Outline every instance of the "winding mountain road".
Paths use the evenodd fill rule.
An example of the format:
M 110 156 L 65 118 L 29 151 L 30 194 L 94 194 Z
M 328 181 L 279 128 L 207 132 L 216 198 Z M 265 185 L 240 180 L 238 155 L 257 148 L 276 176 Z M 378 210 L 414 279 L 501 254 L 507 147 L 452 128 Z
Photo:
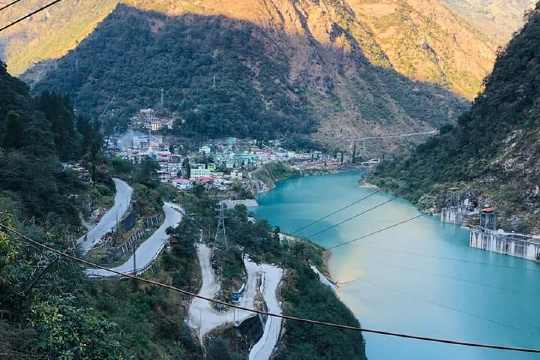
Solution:
M 183 217 L 183 209 L 176 205 L 171 203 L 164 203 L 163 210 L 165 214 L 165 219 L 162 225 L 145 241 L 136 249 L 135 254 L 130 257 L 125 263 L 117 267 L 113 268 L 113 270 L 124 273 L 129 273 L 133 274 L 135 272 L 139 274 L 145 271 L 159 255 L 167 243 L 169 236 L 165 231 L 170 227 L 176 228 L 180 223 Z M 86 274 L 90 277 L 117 277 L 118 275 L 102 269 L 87 269 Z M 135 255 L 136 270 L 134 271 L 134 257 Z
M 280 333 L 281 331 L 282 319 L 269 316 L 266 321 L 263 335 L 250 351 L 249 360 L 269 360 L 279 340 Z M 281 305 L 277 296 L 277 291 L 283 275 L 283 271 L 281 268 L 267 264 L 262 264 L 257 267 L 264 273 L 263 280 L 262 291 L 268 312 L 282 315 L 282 310 Z
M 256 315 L 250 312 L 239 310 L 217 311 L 213 309 L 210 303 L 204 299 L 195 298 L 190 305 L 188 324 L 199 331 L 199 337 L 201 341 L 204 336 L 214 329 L 223 325 L 229 324 L 240 323 L 251 317 Z M 212 298 L 220 291 L 220 285 L 213 270 L 211 263 L 211 250 L 206 244 L 201 244 L 196 247 L 202 274 L 202 286 L 199 292 L 199 295 Z M 239 305 L 250 308 L 254 307 L 254 301 L 257 291 L 257 265 L 248 259 L 244 259 L 248 276 L 248 278 L 244 293 L 240 300 Z
M 258 265 L 245 256 L 244 263 L 248 277 L 245 289 L 239 302 L 240 307 L 254 308 L 256 295 L 260 290 L 269 311 L 281 314 L 281 306 L 277 297 L 277 290 L 283 275 L 283 269 L 267 264 Z M 199 332 L 199 338 L 202 343 L 203 337 L 216 328 L 228 325 L 239 324 L 257 314 L 235 309 L 224 311 L 216 311 L 207 300 L 196 298 L 190 304 L 188 324 Z M 250 351 L 250 360 L 265 360 L 269 359 L 279 339 L 281 327 L 281 319 L 269 317 L 266 322 L 263 335 Z M 199 244 L 197 250 L 202 276 L 202 286 L 198 295 L 213 298 L 220 290 L 220 285 L 214 273 L 211 263 L 211 250 L 206 244 Z M 263 281 L 259 290 L 257 286 L 259 276 Z
M 125 181 L 115 178 L 113 178 L 116 190 L 115 198 L 113 207 L 106 212 L 96 226 L 78 240 L 79 247 L 82 253 L 84 254 L 88 253 L 91 249 L 99 243 L 106 234 L 115 229 L 117 223 L 125 214 L 128 211 L 131 200 L 133 190 Z

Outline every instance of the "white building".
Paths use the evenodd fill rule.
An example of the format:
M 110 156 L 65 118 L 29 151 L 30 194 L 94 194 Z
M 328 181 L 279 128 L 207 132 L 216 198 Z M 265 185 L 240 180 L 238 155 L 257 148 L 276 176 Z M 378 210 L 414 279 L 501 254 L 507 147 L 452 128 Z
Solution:
M 233 170 L 230 175 L 230 179 L 233 180 L 241 180 L 243 177 L 243 173 L 239 171 L 235 170 Z
M 201 168 L 192 168 L 191 171 L 191 178 L 194 178 L 207 177 L 211 176 L 211 172 L 209 169 Z
M 151 108 L 139 110 L 141 111 L 132 118 L 132 123 L 135 127 L 144 128 L 153 131 L 158 131 L 164 128 L 172 129 L 175 120 L 171 117 L 160 114 L 155 110 Z
M 177 189 L 182 190 L 188 190 L 192 189 L 193 185 L 193 184 L 190 180 L 181 178 L 177 178 L 172 180 L 172 183 Z
M 211 153 L 211 148 L 209 146 L 205 145 L 206 146 L 202 146 L 199 150 L 199 152 L 206 155 L 210 155 Z

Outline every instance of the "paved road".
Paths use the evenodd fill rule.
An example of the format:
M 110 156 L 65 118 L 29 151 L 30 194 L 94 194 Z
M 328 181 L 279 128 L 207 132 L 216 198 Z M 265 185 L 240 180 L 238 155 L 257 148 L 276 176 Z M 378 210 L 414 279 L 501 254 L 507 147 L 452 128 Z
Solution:
M 165 214 L 165 219 L 162 225 L 144 242 L 135 250 L 136 270 L 137 274 L 144 272 L 152 263 L 157 258 L 167 242 L 169 237 L 166 233 L 166 230 L 170 227 L 177 227 L 183 218 L 183 210 L 175 204 L 169 203 L 164 203 L 163 210 Z M 86 274 L 91 277 L 114 277 L 119 275 L 100 269 L 86 269 Z M 125 263 L 117 267 L 113 268 L 113 270 L 120 272 L 133 274 L 133 254 Z
M 254 308 L 254 301 L 258 292 L 262 293 L 269 312 L 282 314 L 281 305 L 277 297 L 277 290 L 283 275 L 283 270 L 276 266 L 265 264 L 258 265 L 245 256 L 244 263 L 248 277 L 245 290 L 238 305 L 249 308 Z M 256 315 L 255 313 L 234 309 L 220 312 L 215 310 L 208 301 L 196 298 L 190 304 L 188 324 L 199 332 L 200 341 L 212 330 L 225 325 L 239 324 Z M 279 340 L 282 320 L 269 317 L 266 322 L 263 335 L 250 351 L 249 360 L 268 360 Z M 202 286 L 198 295 L 213 298 L 219 292 L 220 287 L 211 265 L 211 249 L 204 244 L 199 244 L 197 250 L 202 276 Z M 258 278 L 262 279 L 261 287 L 257 288 Z
M 190 306 L 188 324 L 193 328 L 199 331 L 199 338 L 202 340 L 204 336 L 217 327 L 228 324 L 240 323 L 251 317 L 256 315 L 250 312 L 238 310 L 216 311 L 209 302 L 195 297 Z M 202 286 L 198 294 L 207 297 L 214 298 L 220 289 L 220 285 L 218 281 L 211 265 L 211 249 L 204 244 L 199 244 L 197 250 L 198 256 L 202 274 Z M 246 287 L 243 296 L 241 297 L 239 305 L 250 308 L 254 307 L 254 301 L 257 291 L 257 265 L 246 258 L 244 260 L 248 276 Z
M 133 191 L 133 190 L 127 183 L 119 179 L 115 178 L 113 179 L 116 188 L 116 192 L 113 207 L 108 211 L 104 215 L 96 226 L 78 240 L 79 247 L 84 255 L 100 242 L 104 235 L 105 235 L 111 231 L 116 227 L 118 221 L 121 220 L 129 208 Z
M 331 281 L 323 274 L 318 270 L 318 268 L 313 265 L 311 265 L 311 269 L 319 276 L 319 279 L 322 284 L 327 286 L 331 288 L 334 291 L 336 291 L 336 285 Z
M 283 275 L 283 270 L 280 268 L 272 265 L 262 264 L 257 267 L 263 274 L 262 293 L 269 313 L 282 314 L 281 305 L 277 297 L 277 291 Z M 279 340 L 282 322 L 282 318 L 268 317 L 265 326 L 263 335 L 250 351 L 249 360 L 269 360 Z

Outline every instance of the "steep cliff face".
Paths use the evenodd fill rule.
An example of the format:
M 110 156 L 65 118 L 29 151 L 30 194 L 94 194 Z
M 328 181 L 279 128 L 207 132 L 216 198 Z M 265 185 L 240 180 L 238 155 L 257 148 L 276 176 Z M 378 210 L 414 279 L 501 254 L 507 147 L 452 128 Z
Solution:
M 426 194 L 437 194 L 451 187 L 479 189 L 492 205 L 497 206 L 504 219 L 503 226 L 522 231 L 540 231 L 540 153 L 539 149 L 540 133 L 540 14 L 538 9 L 529 16 L 529 20 L 522 31 L 510 43 L 506 51 L 502 52 L 496 63 L 493 73 L 487 80 L 486 90 L 474 103 L 472 109 L 460 118 L 456 127 L 442 129 L 441 135 L 422 145 L 408 159 L 386 164 L 379 169 L 375 179 L 381 184 L 418 202 Z

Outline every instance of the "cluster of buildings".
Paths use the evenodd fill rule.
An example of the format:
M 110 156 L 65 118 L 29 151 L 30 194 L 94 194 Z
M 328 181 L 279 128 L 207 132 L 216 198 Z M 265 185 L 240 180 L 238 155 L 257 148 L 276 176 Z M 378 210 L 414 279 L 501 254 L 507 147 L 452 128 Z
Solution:
M 111 155 L 118 156 L 135 164 L 141 163 L 144 159 L 153 159 L 159 163 L 158 175 L 161 182 L 170 183 L 180 190 L 190 190 L 196 182 L 225 192 L 236 184 L 243 185 L 249 190 L 250 172 L 267 163 L 277 161 L 288 162 L 294 167 L 300 170 L 320 169 L 325 167 L 331 169 L 339 167 L 340 163 L 338 159 L 319 151 L 308 152 L 297 152 L 284 149 L 278 140 L 272 141 L 262 147 L 256 140 L 243 140 L 235 138 L 228 138 L 207 143 L 192 152 L 175 151 L 178 147 L 173 146 L 163 135 L 154 135 L 152 131 L 146 132 L 130 130 L 119 138 L 112 139 L 109 145 L 109 151 Z M 142 110 L 140 114 L 146 114 L 146 110 Z
M 159 111 L 152 108 L 142 109 L 136 114 L 132 117 L 130 122 L 132 127 L 136 129 L 143 129 L 151 131 L 159 131 L 163 129 L 172 129 L 174 124 L 175 119 L 167 112 L 163 111 Z
M 218 140 L 212 143 L 206 144 L 199 149 L 199 153 L 212 158 L 215 164 L 219 167 L 225 169 L 238 169 L 253 170 L 269 162 L 276 161 L 283 161 L 287 162 L 300 159 L 311 159 L 312 154 L 304 153 L 299 153 L 283 149 L 278 140 L 270 141 L 268 145 L 259 146 L 256 140 L 242 140 L 235 138 L 228 138 L 224 140 Z
M 496 212 L 494 208 L 483 208 L 480 213 L 480 225 L 471 229 L 469 242 L 469 246 L 475 248 L 536 261 L 540 261 L 540 237 L 512 232 L 506 232 L 500 229 L 497 229 Z
M 442 222 L 466 226 L 470 228 L 469 245 L 471 247 L 479 249 L 536 261 L 540 261 L 540 237 L 532 235 L 522 234 L 514 232 L 508 232 L 497 228 L 497 217 L 495 208 L 481 205 L 483 201 L 478 192 L 470 190 L 466 191 L 461 191 L 457 188 L 453 188 L 444 194 L 444 205 L 441 209 L 440 216 Z

